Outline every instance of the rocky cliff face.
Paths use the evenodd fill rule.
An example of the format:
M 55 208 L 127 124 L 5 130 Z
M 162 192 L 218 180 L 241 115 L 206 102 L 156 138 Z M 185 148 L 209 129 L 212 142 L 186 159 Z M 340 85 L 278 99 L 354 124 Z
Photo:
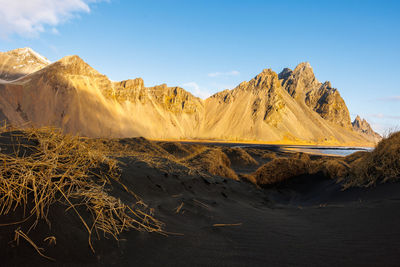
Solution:
M 294 98 L 300 98 L 304 97 L 304 94 L 311 90 L 320 86 L 320 84 L 316 78 L 313 72 L 312 68 L 308 62 L 304 62 L 299 64 L 294 71 L 290 70 L 291 69 L 285 68 L 279 75 L 279 77 L 282 81 L 282 85 L 289 94 Z
M 350 117 L 348 109 L 344 101 L 337 90 L 337 89 L 331 87 L 331 82 L 326 82 L 318 88 L 314 88 L 306 93 L 305 103 L 316 112 L 323 118 L 335 124 L 343 127 L 350 128 L 351 126 L 350 121 Z
M 248 82 L 243 82 L 232 90 L 226 90 L 212 96 L 205 101 L 205 119 L 201 133 L 204 139 L 210 136 L 210 138 L 234 140 L 241 139 L 256 140 L 258 135 L 264 132 L 269 132 L 272 138 L 275 134 L 268 128 L 278 125 L 282 119 L 281 115 L 285 113 L 284 111 L 286 103 L 282 95 L 283 91 L 277 74 L 269 69 L 265 69 L 258 75 Z
M 279 112 L 285 108 L 285 103 L 282 98 L 282 89 L 279 80 L 278 75 L 270 69 L 265 69 L 253 79 L 248 82 L 243 82 L 234 89 L 232 90 L 226 90 L 211 96 L 208 102 L 218 104 L 220 109 L 236 105 L 240 101 L 242 101 L 247 98 L 251 98 L 249 107 L 251 111 L 251 120 L 256 121 L 261 120 L 267 123 L 272 122 L 277 122 L 279 119 Z M 207 119 L 212 121 L 212 118 Z
M 309 63 L 300 63 L 293 72 L 289 69 L 284 69 L 279 75 L 280 80 L 281 78 L 282 85 L 289 94 L 298 101 L 303 102 L 320 115 L 324 119 L 342 127 L 351 128 L 351 124 L 350 115 L 346 105 L 338 90 L 332 87 L 330 82 L 321 83 L 317 80 Z
M 368 139 L 374 142 L 377 142 L 381 140 L 382 138 L 379 134 L 374 131 L 373 130 L 369 123 L 364 119 L 361 119 L 360 116 L 357 115 L 357 116 L 353 122 L 352 121 L 352 126 L 354 130 L 354 131 L 358 132 L 364 136 Z
M 145 87 L 142 78 L 138 78 L 136 79 L 123 81 L 114 83 L 112 88 L 105 94 L 112 98 L 113 98 L 120 102 L 128 101 L 134 103 L 140 103 L 145 104 L 150 101 L 156 101 L 164 110 L 175 113 L 184 112 L 182 113 L 192 114 L 200 111 L 203 104 L 201 99 L 194 96 L 180 87 L 169 87 L 165 84 L 152 87 Z
M 112 83 L 106 76 L 99 73 L 77 56 L 68 56 L 52 64 L 44 63 L 39 55 L 39 63 L 35 62 L 24 75 L 13 81 L 0 81 L 0 118 L 16 125 L 23 125 L 28 122 L 38 126 L 57 126 L 71 133 L 94 137 L 124 137 L 141 136 L 157 139 L 208 139 L 297 143 L 364 144 L 372 141 L 362 134 L 352 130 L 347 123 L 348 109 L 336 89 L 332 88 L 329 82 L 322 84 L 317 81 L 308 63 L 302 63 L 293 70 L 286 69 L 278 75 L 270 69 L 266 69 L 249 81 L 243 82 L 233 89 L 220 92 L 205 100 L 196 97 L 179 87 L 169 87 L 165 84 L 147 88 L 141 78 Z M 4 66 L 10 63 L 8 59 L 0 62 Z
M 19 78 L 39 70 L 50 64 L 50 61 L 40 55 L 29 48 L 21 48 L 5 52 L 0 52 L 0 79 L 7 81 L 11 81 Z

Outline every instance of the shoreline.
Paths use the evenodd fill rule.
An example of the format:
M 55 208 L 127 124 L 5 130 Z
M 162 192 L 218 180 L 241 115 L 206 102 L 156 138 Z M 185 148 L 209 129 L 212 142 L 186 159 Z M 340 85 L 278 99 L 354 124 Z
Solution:
M 175 142 L 191 144 L 205 144 L 209 145 L 216 144 L 229 144 L 248 145 L 285 146 L 296 146 L 313 147 L 326 148 L 324 149 L 331 148 L 356 148 L 360 149 L 373 148 L 377 145 L 376 144 L 372 145 L 372 144 L 348 143 L 339 144 L 327 142 L 322 143 L 314 142 L 302 141 L 298 142 L 278 141 L 249 141 L 241 140 L 243 141 L 223 140 L 201 139 L 161 139 L 145 138 L 150 141 L 159 142 Z

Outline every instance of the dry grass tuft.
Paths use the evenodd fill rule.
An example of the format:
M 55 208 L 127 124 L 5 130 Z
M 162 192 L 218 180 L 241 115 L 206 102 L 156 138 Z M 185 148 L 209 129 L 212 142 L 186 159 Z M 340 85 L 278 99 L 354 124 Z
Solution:
M 258 185 L 269 185 L 287 180 L 288 179 L 305 174 L 309 174 L 311 169 L 311 161 L 308 155 L 301 153 L 296 153 L 293 157 L 289 158 L 278 158 L 271 161 L 265 164 L 258 169 L 253 175 Z
M 325 175 L 333 179 L 337 179 L 339 181 L 346 179 L 349 175 L 350 170 L 350 166 L 343 160 L 339 159 L 329 159 L 325 161 L 319 166 L 319 167 L 318 171 L 322 171 Z M 313 171 L 316 172 L 316 170 Z
M 18 208 L 23 208 L 24 216 L 21 221 L 26 221 L 30 218 L 34 218 L 33 228 L 41 220 L 45 220 L 50 224 L 48 217 L 50 207 L 56 203 L 62 203 L 75 212 L 88 232 L 89 245 L 94 252 L 91 239 L 95 232 L 98 236 L 100 232 L 110 235 L 117 239 L 119 234 L 124 230 L 135 229 L 140 231 L 157 232 L 162 233 L 162 223 L 153 217 L 149 208 L 135 195 L 131 192 L 136 204 L 129 206 L 110 194 L 106 187 L 113 181 L 122 184 L 119 180 L 119 170 L 116 161 L 108 157 L 92 144 L 85 142 L 74 136 L 64 135 L 58 130 L 50 128 L 40 128 L 42 129 L 10 130 L 4 130 L 0 135 L 0 161 L 2 165 L 0 169 L 0 215 L 6 215 L 12 213 Z M 78 206 L 85 208 L 86 213 L 78 212 Z M 19 236 L 25 237 L 22 233 L 18 232 Z
M 353 156 L 351 164 L 351 174 L 345 184 L 345 188 L 352 186 L 361 186 L 366 187 L 374 185 L 379 182 L 396 181 L 400 179 L 400 132 L 397 132 L 390 135 L 386 138 L 380 141 L 376 147 L 372 152 L 368 153 L 358 154 L 359 157 Z
M 239 166 L 257 166 L 258 162 L 250 155 L 243 149 L 238 147 L 234 148 L 227 147 L 223 147 L 222 150 L 228 157 L 231 163 L 231 164 Z
M 276 158 L 277 158 L 277 153 L 275 152 L 270 151 L 266 150 L 259 149 L 253 148 L 248 148 L 247 147 L 246 152 L 253 157 L 258 157 L 262 159 L 272 160 Z
M 193 144 L 184 144 L 177 142 L 160 142 L 157 144 L 170 154 L 174 156 L 174 157 L 178 159 L 182 159 L 198 153 L 205 150 L 205 146 Z
M 135 156 L 143 154 L 152 156 L 157 157 L 162 157 L 170 154 L 160 146 L 154 142 L 148 140 L 142 137 L 137 137 L 135 138 L 111 139 L 82 139 L 87 143 L 98 150 L 107 155 L 115 157 L 128 156 Z
M 27 241 L 37 252 L 39 255 L 49 260 L 54 261 L 56 260 L 43 254 L 42 252 L 44 249 L 37 246 L 22 230 L 18 228 L 18 229 L 15 230 L 14 242 L 15 241 L 17 245 L 19 245 L 19 241 L 20 237 L 21 237 Z
M 236 180 L 240 180 L 237 175 L 230 167 L 231 163 L 229 159 L 226 154 L 222 152 L 221 148 L 210 148 L 184 160 L 183 163 L 193 168 L 197 169 L 201 171 L 205 171 L 211 174 L 229 178 Z

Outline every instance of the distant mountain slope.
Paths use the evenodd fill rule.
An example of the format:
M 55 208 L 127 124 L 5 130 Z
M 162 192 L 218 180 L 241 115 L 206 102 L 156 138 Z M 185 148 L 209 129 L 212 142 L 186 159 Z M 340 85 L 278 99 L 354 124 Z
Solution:
M 25 74 L 12 82 L 9 73 L 7 77 L 8 81 L 0 82 L 0 120 L 5 119 L 10 123 L 21 126 L 28 122 L 38 126 L 46 125 L 59 127 L 71 133 L 94 137 L 125 137 L 142 136 L 155 139 L 214 139 L 234 141 L 257 141 L 272 142 L 365 145 L 371 145 L 373 140 L 352 129 L 346 105 L 337 90 L 332 88 L 329 82 L 322 84 L 317 81 L 308 63 L 302 63 L 293 71 L 286 69 L 278 75 L 268 68 L 248 82 L 243 82 L 234 89 L 220 92 L 205 100 L 196 97 L 179 87 L 169 87 L 164 84 L 152 87 L 145 87 L 142 78 L 117 82 L 113 82 L 95 70 L 77 56 L 68 56 L 50 65 L 41 56 L 36 56 L 37 60 L 28 59 Z M 12 61 L 0 57 L 0 63 L 4 69 L 10 69 Z M 37 55 L 29 49 L 27 53 Z
M 11 81 L 41 69 L 50 64 L 51 62 L 31 49 L 29 48 L 22 48 L 4 52 L 0 52 L 0 79 L 7 81 Z
M 0 109 L 9 122 L 22 126 L 25 122 L 32 122 L 36 125 L 44 126 L 49 125 L 59 127 L 70 133 L 77 133 L 87 136 L 117 137 L 144 136 L 151 138 L 173 138 L 194 137 L 194 132 L 199 128 L 200 118 L 198 114 L 202 114 L 202 100 L 179 88 L 170 88 L 163 85 L 149 88 L 145 88 L 141 79 L 120 82 L 118 83 L 112 82 L 105 76 L 97 72 L 77 56 L 68 56 L 36 72 L 12 82 L 0 84 Z
M 383 138 L 379 134 L 374 131 L 373 130 L 369 123 L 364 119 L 361 119 L 360 116 L 357 115 L 357 116 L 353 122 L 352 123 L 353 130 L 361 134 L 366 138 L 372 141 L 373 142 L 377 142 L 381 140 Z

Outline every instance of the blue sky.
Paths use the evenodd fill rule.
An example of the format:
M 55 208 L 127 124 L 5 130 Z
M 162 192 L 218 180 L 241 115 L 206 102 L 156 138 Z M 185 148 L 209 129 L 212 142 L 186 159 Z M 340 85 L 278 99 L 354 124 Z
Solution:
M 271 68 L 277 72 L 286 67 L 293 68 L 302 61 L 310 62 L 318 79 L 322 82 L 328 80 L 338 89 L 348 105 L 352 117 L 358 114 L 370 121 L 374 128 L 381 133 L 400 126 L 400 84 L 398 80 L 400 69 L 400 1 L 370 1 L 366 0 L 326 1 L 299 0 L 295 1 L 221 0 L 208 1 L 172 0 L 111 0 L 107 1 L 81 0 L 33 0 L 29 1 L 13 0 L 13 5 L 3 3 L 0 12 L 0 52 L 28 46 L 54 61 L 66 55 L 77 54 L 92 66 L 113 80 L 122 80 L 141 76 L 148 86 L 165 83 L 171 86 L 179 85 L 197 95 L 203 97 L 227 88 L 233 88 L 242 81 L 251 79 L 265 68 Z

